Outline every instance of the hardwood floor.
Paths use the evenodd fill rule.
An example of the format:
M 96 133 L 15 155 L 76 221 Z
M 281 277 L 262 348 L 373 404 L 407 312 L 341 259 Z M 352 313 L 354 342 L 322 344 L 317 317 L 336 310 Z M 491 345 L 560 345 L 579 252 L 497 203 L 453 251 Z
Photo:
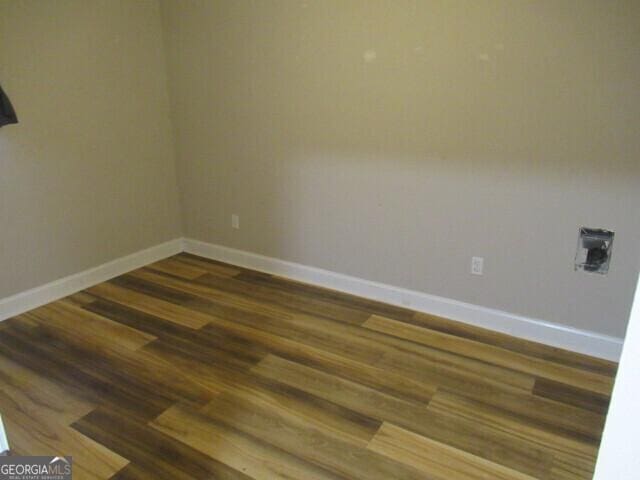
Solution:
M 14 455 L 73 455 L 75 479 L 268 479 L 591 480 L 616 368 L 615 364 L 395 307 L 188 255 L 180 254 L 9 320 L 0 324 L 0 407 Z

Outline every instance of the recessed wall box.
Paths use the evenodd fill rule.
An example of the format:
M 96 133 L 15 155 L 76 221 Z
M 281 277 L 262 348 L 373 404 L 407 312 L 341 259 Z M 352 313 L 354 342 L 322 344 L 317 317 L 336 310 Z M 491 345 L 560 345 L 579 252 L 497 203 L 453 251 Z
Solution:
M 575 261 L 575 269 L 591 273 L 604 274 L 608 274 L 611 258 L 613 241 L 615 233 L 604 229 L 595 229 L 582 227 L 580 230 L 576 256 Z

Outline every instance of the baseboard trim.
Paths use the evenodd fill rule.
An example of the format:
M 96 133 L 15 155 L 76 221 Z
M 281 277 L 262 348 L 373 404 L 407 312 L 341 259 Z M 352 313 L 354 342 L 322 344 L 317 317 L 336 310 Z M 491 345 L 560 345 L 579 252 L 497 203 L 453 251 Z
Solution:
M 87 270 L 0 300 L 0 321 L 7 319 L 54 301 L 148 264 L 179 253 L 183 251 L 204 257 L 332 289 L 442 317 L 552 346 L 618 362 L 622 349 L 623 339 L 522 316 L 502 311 L 367 280 L 309 266 L 192 239 L 178 238 L 126 256 Z
M 148 264 L 179 253 L 183 250 L 183 238 L 178 238 L 134 253 L 117 259 L 101 265 L 17 294 L 0 300 L 0 321 L 7 319 L 54 301 Z
M 584 330 L 578 329 L 476 305 L 371 281 L 288 261 L 191 239 L 184 239 L 184 250 L 192 254 L 300 281 L 431 314 L 468 324 L 504 333 L 517 337 L 584 354 L 613 361 L 619 361 L 623 343 L 622 339 Z

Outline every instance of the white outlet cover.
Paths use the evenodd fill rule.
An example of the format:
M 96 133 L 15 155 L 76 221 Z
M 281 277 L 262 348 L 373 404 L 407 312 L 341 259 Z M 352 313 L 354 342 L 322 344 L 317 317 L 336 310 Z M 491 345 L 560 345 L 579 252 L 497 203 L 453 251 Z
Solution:
M 483 275 L 484 259 L 485 258 L 479 257 L 472 257 L 471 268 L 471 273 L 475 275 Z
M 237 229 L 241 228 L 240 227 L 240 220 L 239 215 L 235 214 L 232 214 L 231 217 L 231 222 L 232 228 Z

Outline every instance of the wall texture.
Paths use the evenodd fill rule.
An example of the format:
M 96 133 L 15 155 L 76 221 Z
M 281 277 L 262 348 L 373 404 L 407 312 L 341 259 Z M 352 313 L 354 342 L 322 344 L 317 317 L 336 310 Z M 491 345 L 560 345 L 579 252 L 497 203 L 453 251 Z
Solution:
M 640 49 L 640 5 L 637 1 L 563 0 L 516 1 L 508 0 L 269 0 L 162 0 L 172 110 L 177 134 L 178 169 L 186 236 L 541 319 L 618 336 L 624 333 L 639 265 L 637 248 L 640 231 Z M 580 225 L 616 230 L 612 270 L 606 278 L 574 272 L 573 261 Z M 485 277 L 468 274 L 472 255 L 485 257 Z M 231 230 L 231 213 L 241 216 L 241 230 Z
M 174 155 L 158 3 L 154 1 L 87 0 L 0 0 L 0 81 L 14 103 L 21 123 L 0 129 L 0 298 L 88 268 L 181 235 L 176 187 Z

